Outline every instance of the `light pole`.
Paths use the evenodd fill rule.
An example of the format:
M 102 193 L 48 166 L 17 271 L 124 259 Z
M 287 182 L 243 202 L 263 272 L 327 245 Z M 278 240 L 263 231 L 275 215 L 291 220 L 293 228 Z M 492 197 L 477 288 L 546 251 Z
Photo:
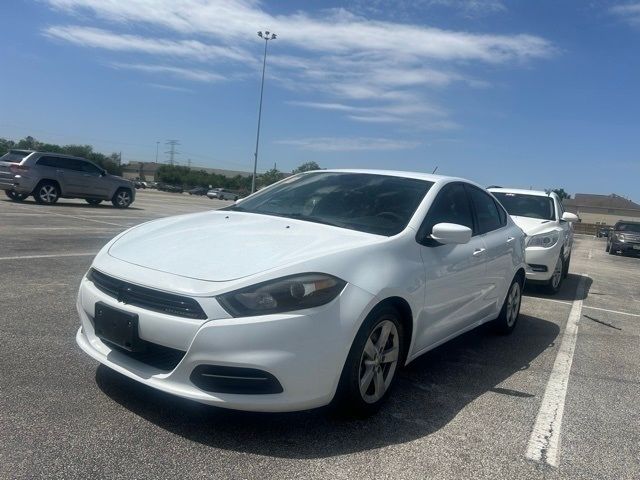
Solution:
M 255 153 L 254 154 L 254 164 L 252 180 L 251 193 L 255 192 L 258 154 L 260 131 L 262 106 L 264 86 L 264 82 L 266 65 L 267 49 L 268 41 L 276 39 L 276 34 L 268 31 L 263 32 L 259 30 L 258 36 L 265 40 L 262 75 L 259 106 L 257 130 Z
M 156 142 L 156 153 L 155 162 L 157 165 L 158 161 L 158 155 L 159 143 L 161 142 L 157 141 Z

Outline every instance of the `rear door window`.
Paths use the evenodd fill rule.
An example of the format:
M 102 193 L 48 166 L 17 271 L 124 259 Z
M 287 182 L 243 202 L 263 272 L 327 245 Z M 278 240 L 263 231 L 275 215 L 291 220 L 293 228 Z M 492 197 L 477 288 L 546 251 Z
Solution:
M 484 234 L 501 228 L 503 225 L 500 213 L 494 200 L 490 195 L 476 187 L 468 185 L 467 188 L 468 188 L 472 204 L 473 204 L 477 220 L 477 234 Z

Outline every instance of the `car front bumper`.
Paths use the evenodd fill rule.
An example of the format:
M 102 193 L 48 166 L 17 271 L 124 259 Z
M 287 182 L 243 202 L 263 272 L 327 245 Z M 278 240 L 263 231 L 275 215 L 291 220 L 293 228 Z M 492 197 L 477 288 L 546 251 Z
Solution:
M 293 411 L 313 408 L 329 404 L 335 393 L 342 369 L 358 327 L 376 297 L 348 283 L 338 298 L 326 305 L 298 312 L 241 318 L 229 318 L 212 297 L 201 303 L 205 312 L 216 318 L 201 320 L 184 319 L 150 311 L 121 303 L 96 288 L 86 277 L 81 283 L 77 305 L 82 325 L 75 337 L 80 348 L 96 360 L 110 368 L 141 383 L 165 392 L 203 403 L 228 408 L 255 411 Z M 184 355 L 175 368 L 166 371 L 134 359 L 131 355 L 103 341 L 95 335 L 93 318 L 97 301 L 139 316 L 139 338 L 151 343 L 184 351 Z M 218 393 L 199 388 L 189 379 L 195 368 L 202 365 L 256 369 L 274 376 L 283 388 L 281 393 L 259 394 Z
M 612 251 L 619 251 L 623 253 L 631 253 L 640 254 L 640 243 L 626 242 L 612 242 L 611 247 Z
M 527 281 L 536 282 L 546 282 L 550 280 L 553 275 L 554 270 L 560 254 L 562 250 L 562 246 L 559 241 L 552 248 L 534 247 L 527 247 L 525 251 L 526 266 L 526 277 Z

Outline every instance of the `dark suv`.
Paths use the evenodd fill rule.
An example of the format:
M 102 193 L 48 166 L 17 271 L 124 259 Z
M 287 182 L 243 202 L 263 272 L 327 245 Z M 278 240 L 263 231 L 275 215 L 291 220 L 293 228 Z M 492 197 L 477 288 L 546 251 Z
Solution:
M 7 196 L 15 201 L 21 201 L 32 195 L 39 204 L 55 204 L 59 198 L 81 198 L 95 206 L 104 200 L 111 201 L 116 208 L 128 208 L 135 199 L 135 189 L 132 182 L 120 177 L 108 174 L 104 169 L 85 159 L 61 154 L 20 150 L 12 150 L 0 158 L 0 190 L 4 190 Z
M 618 221 L 608 236 L 606 251 L 613 255 L 617 254 L 618 252 L 625 253 L 633 253 L 640 254 L 640 222 Z

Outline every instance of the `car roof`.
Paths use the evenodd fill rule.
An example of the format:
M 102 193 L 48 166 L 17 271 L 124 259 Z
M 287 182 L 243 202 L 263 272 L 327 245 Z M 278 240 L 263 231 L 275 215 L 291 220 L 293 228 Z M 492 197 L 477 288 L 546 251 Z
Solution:
M 419 172 L 394 170 L 374 169 L 328 169 L 324 170 L 317 170 L 314 172 L 328 172 L 351 173 L 356 173 L 392 176 L 415 179 L 424 180 L 436 183 L 437 182 L 461 181 L 473 184 L 475 183 L 467 179 Z
M 622 224 L 627 224 L 640 225 L 640 222 L 634 221 L 620 220 L 616 222 L 615 226 Z
M 488 190 L 494 193 L 509 193 L 527 195 L 538 196 L 542 196 L 547 197 L 556 195 L 552 192 L 548 193 L 544 191 L 534 190 L 521 189 L 498 187 L 489 187 Z
M 50 155 L 58 157 L 62 157 L 65 158 L 82 160 L 87 161 L 87 159 L 82 157 L 79 157 L 71 155 L 60 153 L 41 151 L 32 151 L 32 153 L 35 153 L 39 155 Z

